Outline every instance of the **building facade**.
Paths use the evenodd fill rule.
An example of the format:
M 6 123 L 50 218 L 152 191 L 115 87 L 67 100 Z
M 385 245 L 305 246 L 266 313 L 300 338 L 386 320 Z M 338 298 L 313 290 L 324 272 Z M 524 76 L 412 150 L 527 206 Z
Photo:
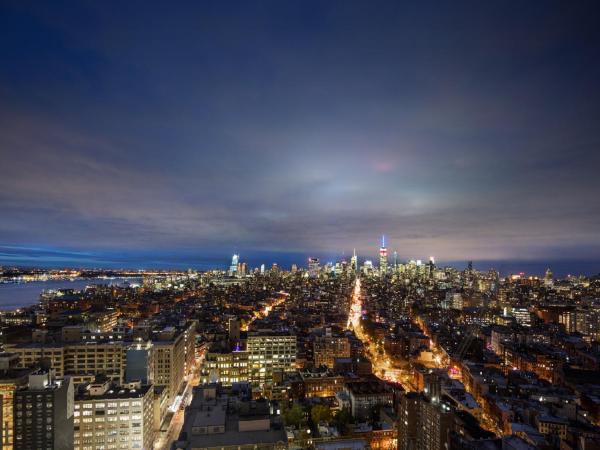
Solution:
M 152 386 L 133 384 L 126 387 L 113 385 L 108 381 L 101 383 L 93 383 L 84 391 L 75 395 L 74 446 L 75 450 L 152 449 L 155 433 L 155 423 L 154 408 L 155 404 L 154 391 Z

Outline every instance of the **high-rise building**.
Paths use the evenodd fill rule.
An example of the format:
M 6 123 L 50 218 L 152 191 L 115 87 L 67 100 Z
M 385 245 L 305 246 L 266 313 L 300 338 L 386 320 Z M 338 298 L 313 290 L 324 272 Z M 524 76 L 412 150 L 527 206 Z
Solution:
M 355 247 L 353 251 L 353 255 L 351 258 L 350 266 L 352 272 L 356 273 L 358 269 L 358 260 L 356 252 L 356 251 Z
M 231 264 L 229 270 L 229 276 L 233 276 L 237 275 L 239 260 L 239 254 L 233 254 Z
M 13 450 L 14 436 L 14 396 L 17 389 L 27 385 L 29 374 L 34 370 L 18 368 L 18 354 L 2 352 L 0 355 L 0 449 L 5 450 Z
M 168 393 L 169 404 L 173 403 L 180 387 L 193 364 L 195 356 L 194 351 L 195 332 L 194 325 L 190 324 L 183 330 L 169 327 L 160 332 L 156 339 L 152 340 L 155 353 L 154 364 L 154 383 L 159 386 L 166 386 Z
M 398 434 L 398 450 L 443 450 L 447 448 L 448 434 L 453 424 L 453 414 L 449 407 L 430 396 L 424 396 L 423 394 L 411 392 L 406 394 L 401 397 L 399 409 Z
M 553 274 L 550 269 L 551 268 L 547 268 L 544 278 L 544 285 L 549 288 L 553 287 L 554 283 Z
M 428 268 L 428 272 L 429 278 L 433 278 L 435 271 L 436 267 L 435 264 L 435 260 L 434 256 L 430 256 L 429 259 Z
M 14 450 L 42 449 L 65 450 L 71 450 L 74 446 L 74 389 L 72 380 L 68 377 L 62 380 L 57 380 L 52 369 L 41 369 L 29 375 L 28 387 L 15 391 L 14 402 Z
M 418 419 L 419 406 L 421 395 L 415 392 L 410 392 L 401 396 L 398 414 L 399 418 L 398 425 L 398 450 L 412 450 L 417 449 L 417 441 L 419 420 Z
M 380 272 L 382 275 L 387 273 L 387 266 L 388 262 L 387 255 L 387 250 L 385 242 L 385 236 L 382 235 L 381 246 L 379 250 L 379 268 Z
M 320 269 L 320 262 L 318 258 L 314 257 L 310 257 L 308 260 L 308 267 L 309 275 L 312 277 L 317 277 L 319 273 Z

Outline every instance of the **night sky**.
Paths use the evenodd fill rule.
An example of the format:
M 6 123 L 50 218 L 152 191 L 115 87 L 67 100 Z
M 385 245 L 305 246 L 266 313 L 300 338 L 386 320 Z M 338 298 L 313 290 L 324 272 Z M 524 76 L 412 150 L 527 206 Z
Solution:
M 235 250 L 250 262 L 299 262 L 308 254 L 334 259 L 357 248 L 361 255 L 375 259 L 380 235 L 385 233 L 390 253 L 397 249 L 399 257 L 459 261 L 588 262 L 589 272 L 600 272 L 600 226 L 600 3 L 596 1 L 411 2 L 289 1 L 196 2 L 20 1 L 0 1 L 0 264 L 164 266 L 225 264 Z

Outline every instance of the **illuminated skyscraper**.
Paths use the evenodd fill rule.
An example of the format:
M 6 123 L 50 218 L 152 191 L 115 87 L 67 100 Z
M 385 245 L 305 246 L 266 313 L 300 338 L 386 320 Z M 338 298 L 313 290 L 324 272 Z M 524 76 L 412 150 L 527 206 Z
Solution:
M 308 260 L 308 269 L 310 277 L 317 277 L 320 269 L 320 264 L 319 259 L 314 257 L 310 257 Z
M 387 255 L 387 249 L 385 243 L 385 236 L 382 235 L 381 248 L 380 246 L 379 253 L 379 269 L 381 274 L 383 274 L 387 273 L 387 262 L 388 264 Z
M 351 270 L 352 272 L 356 272 L 358 269 L 358 264 L 357 260 L 356 249 L 353 250 L 353 255 L 351 258 L 351 264 L 350 262 Z
M 232 260 L 229 271 L 229 274 L 232 276 L 236 275 L 238 270 L 239 256 L 239 254 L 234 254 L 232 258 Z

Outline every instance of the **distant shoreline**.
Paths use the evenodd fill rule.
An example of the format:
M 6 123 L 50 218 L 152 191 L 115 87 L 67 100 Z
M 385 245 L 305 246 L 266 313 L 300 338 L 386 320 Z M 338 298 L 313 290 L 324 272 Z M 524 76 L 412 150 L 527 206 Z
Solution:
M 39 303 L 40 294 L 45 290 L 50 289 L 73 289 L 80 290 L 89 285 L 96 284 L 109 285 L 116 281 L 137 280 L 141 281 L 141 277 L 116 277 L 114 278 L 84 278 L 49 280 L 45 281 L 39 280 L 34 280 L 18 283 L 0 283 L 0 311 L 13 311 L 20 308 L 32 307 Z

